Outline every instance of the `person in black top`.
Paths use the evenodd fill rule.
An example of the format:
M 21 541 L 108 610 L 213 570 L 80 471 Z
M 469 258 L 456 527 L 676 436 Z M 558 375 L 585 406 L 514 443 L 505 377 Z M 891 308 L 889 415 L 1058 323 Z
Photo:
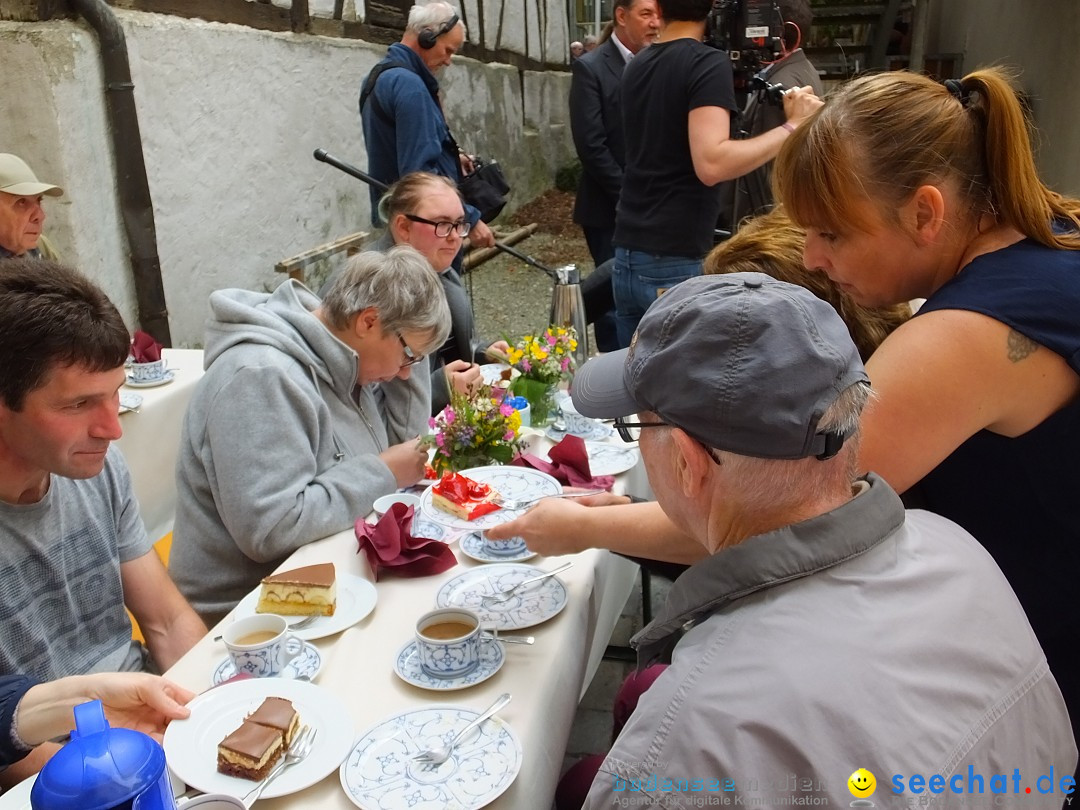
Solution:
M 664 24 L 658 42 L 638 55 L 624 71 L 622 89 L 626 166 L 616 217 L 614 285 L 619 345 L 627 346 L 642 314 L 659 295 L 678 282 L 701 273 L 701 260 L 711 247 L 719 206 L 716 183 L 743 175 L 772 159 L 790 132 L 822 104 L 809 87 L 793 89 L 784 96 L 785 123 L 752 139 L 730 140 L 730 114 L 736 107 L 731 67 L 727 54 L 702 44 L 712 0 L 658 0 Z

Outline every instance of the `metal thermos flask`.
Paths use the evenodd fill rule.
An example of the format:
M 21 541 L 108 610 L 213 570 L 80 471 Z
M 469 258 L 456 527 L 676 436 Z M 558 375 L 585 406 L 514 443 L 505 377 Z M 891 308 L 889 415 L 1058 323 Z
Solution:
M 587 324 L 584 301 L 580 283 L 580 272 L 576 266 L 571 264 L 555 269 L 556 282 L 554 287 L 550 318 L 550 323 L 555 326 L 566 327 L 573 327 L 577 334 L 577 348 L 574 353 L 575 366 L 579 369 L 589 356 Z

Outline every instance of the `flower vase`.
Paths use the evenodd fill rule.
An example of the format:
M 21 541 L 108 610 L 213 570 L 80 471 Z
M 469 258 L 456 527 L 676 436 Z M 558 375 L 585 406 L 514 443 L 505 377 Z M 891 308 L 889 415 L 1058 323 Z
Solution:
M 528 400 L 530 408 L 530 421 L 532 427 L 541 428 L 551 424 L 557 414 L 557 407 L 555 401 L 556 385 L 532 379 L 520 375 L 511 383 L 511 390 L 514 394 L 523 396 Z

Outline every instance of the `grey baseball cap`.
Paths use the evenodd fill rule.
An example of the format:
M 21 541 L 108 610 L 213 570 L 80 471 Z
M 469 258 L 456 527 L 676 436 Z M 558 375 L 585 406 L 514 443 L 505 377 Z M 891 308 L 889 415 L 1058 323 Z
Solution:
M 41 182 L 27 164 L 20 158 L 15 155 L 7 153 L 0 153 L 0 191 L 19 196 L 36 196 L 40 195 L 59 196 L 63 195 L 63 190 L 55 185 Z
M 591 359 L 576 373 L 571 393 L 574 406 L 583 415 L 608 419 L 653 410 L 663 422 L 680 428 L 708 446 L 746 456 L 777 459 L 833 456 L 846 437 L 820 431 L 817 426 L 826 408 L 850 385 L 870 382 L 847 328 L 833 307 L 804 288 L 755 272 L 695 277 L 670 289 L 646 311 L 629 348 Z

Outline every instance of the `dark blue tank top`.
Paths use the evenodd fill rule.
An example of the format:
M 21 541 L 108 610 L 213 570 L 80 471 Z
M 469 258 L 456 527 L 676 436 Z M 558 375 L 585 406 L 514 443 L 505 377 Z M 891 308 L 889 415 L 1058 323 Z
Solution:
M 1075 735 L 1080 739 L 1080 599 L 1073 589 L 1080 566 L 1080 402 L 1072 402 L 1023 435 L 1012 439 L 983 430 L 970 438 L 921 481 L 915 492 L 928 508 L 959 523 L 987 548 L 1009 579 L 1029 617 L 1069 707 Z M 1013 246 L 978 257 L 933 295 L 918 314 L 949 309 L 973 311 L 994 318 L 1062 357 L 1080 374 L 1080 251 L 1051 249 L 1027 238 Z

